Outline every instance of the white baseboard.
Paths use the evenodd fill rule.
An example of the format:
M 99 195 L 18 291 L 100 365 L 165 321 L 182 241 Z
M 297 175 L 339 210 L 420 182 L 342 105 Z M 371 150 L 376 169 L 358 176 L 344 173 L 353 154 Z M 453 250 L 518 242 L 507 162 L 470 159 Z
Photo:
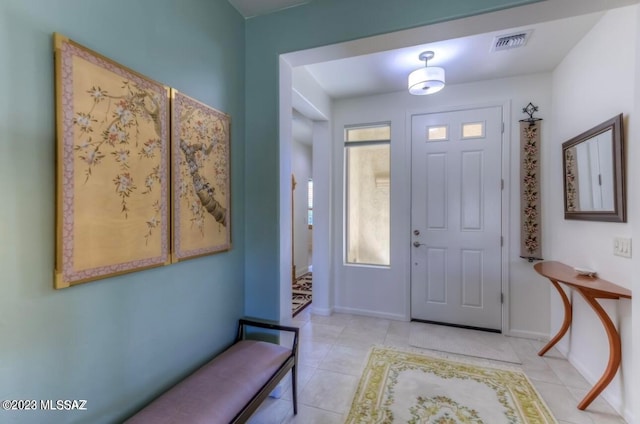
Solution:
M 602 396 L 617 413 L 624 417 L 627 422 L 635 422 L 631 419 L 633 414 L 623 403 L 621 397 L 613 395 L 605 389 L 599 396 Z M 601 375 L 596 375 L 579 361 L 576 356 L 570 353 L 569 355 L 565 355 L 570 364 L 586 379 L 588 383 L 592 386 L 600 379 Z
M 592 385 L 596 383 L 601 376 L 595 375 L 576 358 L 575 355 L 571 355 L 567 348 L 557 344 L 555 347 L 561 355 L 565 357 L 574 368 Z M 635 422 L 633 419 L 633 414 L 628 405 L 623 405 L 622 399 L 620 397 L 612 395 L 605 390 L 601 395 L 611 406 L 619 414 L 629 423 Z M 549 336 L 546 334 L 535 332 L 511 329 L 505 335 L 548 342 Z
M 335 307 L 334 310 L 339 313 L 346 313 L 356 315 L 368 316 L 387 319 L 399 321 L 407 321 L 407 320 L 404 314 L 395 314 L 387 313 L 376 311 L 361 309 L 342 307 Z
M 331 316 L 333 312 L 334 312 L 332 308 L 323 308 L 315 307 L 313 303 L 309 306 L 311 309 L 311 313 L 316 315 L 325 316 Z
M 554 344 L 554 349 L 555 349 L 566 359 L 568 359 L 569 354 L 569 350 L 566 343 L 562 343 L 562 339 L 560 342 L 555 345 Z
M 303 268 L 297 268 L 296 266 L 296 278 L 298 278 L 305 274 L 309 272 L 309 268 L 308 266 Z
M 534 340 L 546 342 L 549 340 L 548 334 L 523 330 L 511 329 L 503 333 L 507 336 L 515 337 Z

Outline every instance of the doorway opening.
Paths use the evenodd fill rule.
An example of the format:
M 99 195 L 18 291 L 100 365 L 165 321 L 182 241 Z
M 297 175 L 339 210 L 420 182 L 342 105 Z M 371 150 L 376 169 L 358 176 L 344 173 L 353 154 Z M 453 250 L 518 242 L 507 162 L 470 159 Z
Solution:
M 292 243 L 291 302 L 292 318 L 309 306 L 312 301 L 312 287 L 313 281 L 312 272 L 313 250 L 313 182 L 312 158 L 313 152 L 311 138 L 298 132 L 294 131 L 292 155 L 292 179 L 291 183 L 292 191 L 291 202 L 292 224 L 291 228 L 292 236 Z

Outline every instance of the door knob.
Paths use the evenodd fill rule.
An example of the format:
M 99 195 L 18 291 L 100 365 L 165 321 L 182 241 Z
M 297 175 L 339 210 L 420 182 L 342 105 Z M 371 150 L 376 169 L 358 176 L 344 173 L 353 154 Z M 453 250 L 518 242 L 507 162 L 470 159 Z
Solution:
M 424 244 L 417 241 L 414 241 L 413 244 L 414 247 L 418 247 Z

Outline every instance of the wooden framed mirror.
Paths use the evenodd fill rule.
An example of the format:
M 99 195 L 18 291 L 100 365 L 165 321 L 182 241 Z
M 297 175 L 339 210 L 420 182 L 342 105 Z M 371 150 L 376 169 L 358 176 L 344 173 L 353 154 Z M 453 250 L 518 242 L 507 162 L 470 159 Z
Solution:
M 620 114 L 573 138 L 562 144 L 563 160 L 564 190 L 565 219 L 618 222 L 626 222 L 625 160 L 624 151 L 623 118 Z

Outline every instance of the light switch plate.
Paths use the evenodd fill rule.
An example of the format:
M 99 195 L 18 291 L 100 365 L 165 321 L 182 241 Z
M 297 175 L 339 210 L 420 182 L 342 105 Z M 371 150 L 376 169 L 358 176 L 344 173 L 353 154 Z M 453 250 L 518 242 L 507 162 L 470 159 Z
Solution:
M 622 257 L 631 258 L 631 238 L 615 237 L 614 240 L 614 255 L 620 256 Z

